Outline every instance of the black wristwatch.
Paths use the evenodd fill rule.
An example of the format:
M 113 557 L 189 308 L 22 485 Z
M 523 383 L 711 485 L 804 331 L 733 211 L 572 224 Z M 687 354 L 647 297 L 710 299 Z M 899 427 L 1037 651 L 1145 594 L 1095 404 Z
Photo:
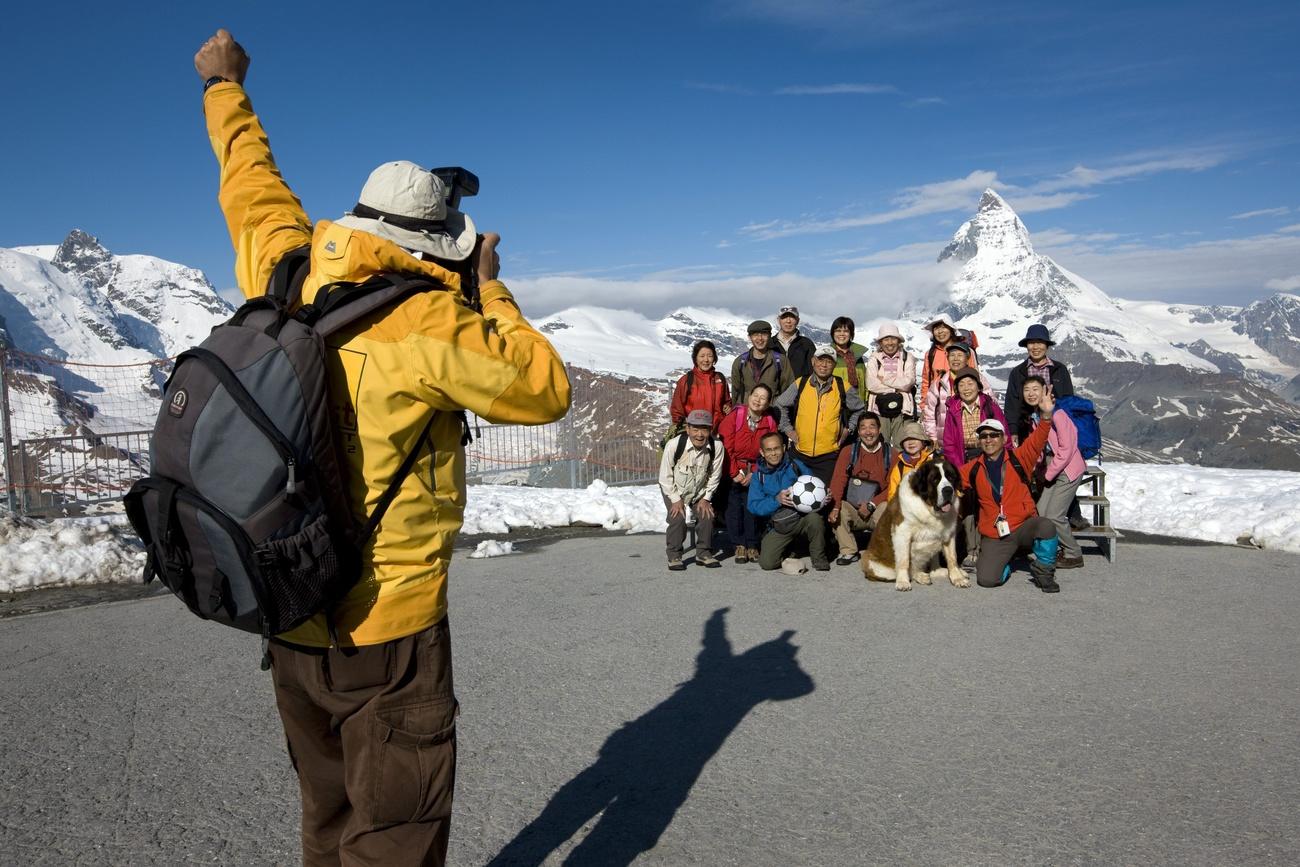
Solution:
M 218 83 L 229 82 L 231 80 L 222 76 L 213 76 L 206 80 L 203 87 L 203 91 L 205 94 L 207 90 Z

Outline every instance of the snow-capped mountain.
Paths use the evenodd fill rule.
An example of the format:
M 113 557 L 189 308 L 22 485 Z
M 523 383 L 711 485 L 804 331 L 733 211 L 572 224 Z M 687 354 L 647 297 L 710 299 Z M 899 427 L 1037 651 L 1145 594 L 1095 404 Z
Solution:
M 921 355 L 929 344 L 923 325 L 941 314 L 976 333 L 981 364 L 1000 388 L 1009 369 L 1025 357 L 1018 343 L 1031 323 L 1047 324 L 1058 344 L 1052 355 L 1070 364 L 1080 393 L 1095 399 L 1104 414 L 1103 429 L 1114 442 L 1111 452 L 1129 459 L 1176 460 L 1227 466 L 1300 469 L 1300 407 L 1290 402 L 1300 395 L 1300 297 L 1282 293 L 1244 307 L 1186 305 L 1117 299 L 1034 249 L 1028 228 L 997 192 L 987 190 L 974 216 L 960 227 L 938 258 L 961 263 L 947 296 L 937 305 L 910 307 L 897 320 L 910 352 Z M 721 370 L 729 371 L 730 360 L 747 346 L 746 325 L 755 317 L 773 318 L 769 311 L 736 312 L 711 308 L 682 308 L 655 322 L 630 311 L 580 307 L 551 315 L 539 323 L 572 364 L 637 378 L 639 391 L 656 382 L 663 387 L 690 364 L 689 349 L 696 339 L 708 338 L 719 347 Z M 882 319 L 858 324 L 858 343 L 868 343 Z M 801 329 L 820 342 L 827 338 L 824 328 L 805 321 Z
M 170 356 L 196 343 L 233 312 L 200 271 L 145 255 L 115 256 L 92 236 L 76 229 L 59 245 L 0 249 L 0 341 L 12 352 L 8 362 L 14 439 L 55 434 L 100 434 L 149 427 L 154 414 L 161 369 L 146 363 Z
M 215 324 L 225 320 L 234 311 L 199 270 L 146 255 L 113 255 L 96 238 L 80 230 L 73 230 L 58 247 L 23 247 L 0 251 L 0 279 L 5 291 L 19 299 L 32 316 L 29 329 L 18 334 L 11 319 L 10 334 L 22 351 L 87 362 L 121 362 L 173 355 L 201 341 Z M 72 323 L 68 329 L 56 325 L 57 339 L 45 328 L 51 317 Z

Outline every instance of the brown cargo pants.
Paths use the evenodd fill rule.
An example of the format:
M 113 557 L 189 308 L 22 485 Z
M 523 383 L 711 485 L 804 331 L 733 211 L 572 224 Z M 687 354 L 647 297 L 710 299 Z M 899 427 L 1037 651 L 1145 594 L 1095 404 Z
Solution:
M 271 651 L 276 698 L 292 762 L 299 776 L 302 804 L 303 865 L 444 865 L 446 860 L 455 775 L 457 703 L 454 696 L 448 624 L 446 618 L 424 631 L 379 645 L 325 650 L 272 642 Z

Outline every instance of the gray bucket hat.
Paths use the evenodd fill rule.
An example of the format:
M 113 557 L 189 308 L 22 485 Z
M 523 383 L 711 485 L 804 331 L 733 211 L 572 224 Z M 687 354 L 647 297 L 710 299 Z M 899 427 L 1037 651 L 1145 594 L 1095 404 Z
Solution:
M 471 255 L 475 247 L 477 232 L 472 219 L 447 204 L 445 186 L 439 177 L 411 161 L 395 161 L 382 164 L 371 173 L 359 196 L 358 207 L 336 221 L 337 225 L 366 232 L 394 242 L 405 249 L 456 262 L 463 261 Z

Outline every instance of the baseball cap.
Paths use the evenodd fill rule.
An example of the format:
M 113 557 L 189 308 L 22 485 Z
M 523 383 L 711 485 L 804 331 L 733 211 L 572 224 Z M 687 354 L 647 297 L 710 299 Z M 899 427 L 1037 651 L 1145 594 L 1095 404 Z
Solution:
M 711 428 L 713 424 L 713 415 L 710 411 L 701 409 L 691 411 L 686 417 L 685 424 L 690 426 L 705 427 Z
M 798 320 L 800 316 L 798 308 L 795 306 L 784 306 L 780 308 L 778 318 L 782 318 L 786 316 L 793 316 Z
M 837 354 L 835 348 L 829 344 L 824 344 L 817 347 L 813 356 L 815 358 L 825 356 L 829 357 L 833 359 L 837 358 Z
M 995 418 L 989 418 L 979 423 L 976 428 L 976 432 L 987 429 L 996 431 L 1005 435 L 1005 428 L 1001 421 Z

